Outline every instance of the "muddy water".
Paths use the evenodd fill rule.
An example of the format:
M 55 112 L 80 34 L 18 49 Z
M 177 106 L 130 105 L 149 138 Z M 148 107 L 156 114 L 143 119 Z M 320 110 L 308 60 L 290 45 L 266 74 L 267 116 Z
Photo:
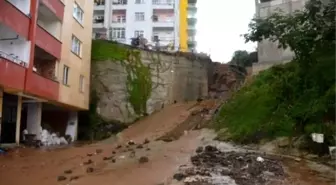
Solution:
M 100 143 L 75 147 L 46 150 L 20 149 L 11 152 L 6 156 L 0 156 L 0 185 L 90 185 L 94 184 L 101 185 L 156 185 L 160 183 L 171 184 L 179 184 L 171 178 L 179 166 L 189 163 L 191 154 L 192 156 L 196 148 L 201 145 L 216 144 L 222 151 L 233 151 L 231 150 L 243 151 L 239 147 L 235 147 L 228 143 L 219 143 L 212 140 L 215 136 L 213 132 L 208 130 L 203 130 L 184 132 L 183 136 L 177 140 L 167 143 L 160 141 L 155 141 L 155 139 L 167 133 L 187 119 L 191 112 L 195 106 L 194 102 L 189 104 L 178 104 L 167 107 L 162 111 L 146 118 L 140 121 L 124 131 L 116 137 L 104 141 Z M 330 177 L 333 172 L 328 169 L 323 173 L 311 170 L 311 164 L 301 164 L 291 161 L 284 161 L 285 168 L 289 175 L 290 185 L 325 185 L 334 184 L 335 179 Z M 137 143 L 141 143 L 147 138 L 151 143 L 143 145 L 143 148 L 137 149 L 136 145 L 126 148 L 124 144 L 131 139 Z M 149 163 L 139 164 L 138 159 L 142 156 L 147 156 L 149 159 Z M 110 160 L 103 160 L 104 157 L 111 157 L 112 155 L 116 161 L 114 163 Z M 63 181 L 57 181 L 57 177 L 62 175 L 67 179 Z M 90 159 L 94 162 L 91 164 L 85 165 L 84 163 Z M 103 149 L 102 153 L 94 154 L 97 149 Z M 87 167 L 93 168 L 93 172 L 87 173 Z M 71 170 L 72 174 L 65 174 L 64 170 Z M 119 149 L 115 149 L 118 144 L 124 145 Z M 131 148 L 136 152 L 133 155 L 129 148 Z M 87 154 L 93 154 L 93 156 L 87 156 Z M 320 176 L 324 173 L 326 177 Z M 74 176 L 76 179 L 70 181 Z

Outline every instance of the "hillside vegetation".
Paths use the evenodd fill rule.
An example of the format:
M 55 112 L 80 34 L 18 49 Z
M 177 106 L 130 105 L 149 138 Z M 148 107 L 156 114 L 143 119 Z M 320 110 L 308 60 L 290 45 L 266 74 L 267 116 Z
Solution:
M 266 19 L 254 19 L 250 25 L 250 33 L 245 35 L 246 41 L 259 41 L 265 38 L 280 42 L 279 46 L 284 48 L 289 47 L 293 50 L 296 56 L 292 62 L 282 65 L 275 66 L 268 70 L 262 72 L 254 78 L 252 83 L 242 88 L 237 92 L 233 96 L 227 103 L 222 106 L 215 121 L 214 126 L 217 130 L 227 128 L 233 140 L 246 143 L 251 142 L 257 142 L 262 139 L 280 136 L 291 136 L 304 135 L 309 136 L 310 133 L 317 132 L 324 133 L 327 142 L 325 144 L 330 145 L 335 144 L 335 45 L 335 2 L 334 0 L 329 4 L 322 4 L 320 0 L 311 0 L 306 6 L 306 10 L 289 15 L 284 15 L 280 13 L 275 14 Z

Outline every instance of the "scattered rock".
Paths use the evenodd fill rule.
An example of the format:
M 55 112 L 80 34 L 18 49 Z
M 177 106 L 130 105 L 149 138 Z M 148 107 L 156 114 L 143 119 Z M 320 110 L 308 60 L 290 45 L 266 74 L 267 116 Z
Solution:
M 117 160 L 113 158 L 111 161 L 113 163 L 117 162 L 115 161 Z
M 58 176 L 57 179 L 59 181 L 63 181 L 67 179 L 65 176 Z
M 72 172 L 72 170 L 67 170 L 63 172 L 66 174 L 71 174 Z
M 86 171 L 87 173 L 91 173 L 95 170 L 91 167 L 88 167 Z
M 144 147 L 142 146 L 144 145 L 140 144 L 135 148 L 142 149 Z
M 70 181 L 76 180 L 79 179 L 79 176 L 72 176 L 71 178 L 70 176 Z
M 116 154 L 116 152 L 114 151 L 112 151 L 112 154 Z
M 150 148 L 146 148 L 146 151 L 150 151 L 151 149 Z
M 139 158 L 139 163 L 141 164 L 149 162 L 149 158 L 145 156 L 143 156 Z
M 135 145 L 135 142 L 132 140 L 131 139 L 128 143 L 128 145 Z
M 288 137 L 280 137 L 276 139 L 277 146 L 281 148 L 288 147 L 290 143 L 290 142 Z
M 185 177 L 186 176 L 182 173 L 178 173 L 174 174 L 173 178 L 177 180 L 178 181 L 180 181 L 184 179 Z
M 196 149 L 196 153 L 200 153 L 203 152 L 203 147 L 199 146 L 201 147 L 199 147 Z
M 122 145 L 119 145 L 115 148 L 118 149 L 122 148 Z
M 111 160 L 112 158 L 112 156 L 108 157 L 103 157 L 103 160 Z
M 143 143 L 143 144 L 147 144 L 151 142 L 146 138 Z
M 130 156 L 130 158 L 134 158 L 135 156 L 135 151 L 131 151 Z
M 205 152 L 214 152 L 219 150 L 214 146 L 210 145 L 209 146 L 208 144 L 205 148 Z
M 160 140 L 163 140 L 161 141 L 168 142 L 172 142 L 174 140 L 171 138 L 164 138 Z
M 87 156 L 90 157 L 94 155 L 92 153 L 88 153 Z
M 301 158 L 296 158 L 294 159 L 296 162 L 300 162 L 301 160 Z
M 94 162 L 90 159 L 82 164 L 87 165 L 88 165 Z
M 103 150 L 101 149 L 96 149 L 96 153 L 99 154 L 103 152 Z

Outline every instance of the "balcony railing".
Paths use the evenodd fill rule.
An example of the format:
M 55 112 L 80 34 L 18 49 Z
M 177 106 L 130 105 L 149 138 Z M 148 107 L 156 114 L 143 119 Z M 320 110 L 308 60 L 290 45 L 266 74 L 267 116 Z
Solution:
M 38 25 L 36 31 L 36 45 L 38 46 L 55 57 L 59 59 L 61 55 L 61 49 L 62 43 L 55 37 L 43 28 L 42 27 Z
M 27 68 L 28 66 L 29 65 L 25 62 L 24 62 L 18 58 L 18 56 L 13 55 L 15 54 L 8 54 L 3 51 L 0 51 L 0 58 L 2 58 L 7 59 L 7 60 L 22 66 Z
M 174 5 L 174 1 L 172 0 L 152 0 L 152 4 L 155 5 Z
M 41 2 L 52 12 L 53 12 L 58 19 L 63 20 L 64 12 L 64 8 L 65 6 L 62 1 L 58 0 L 40 0 L 40 2 Z
M 127 5 L 127 0 L 113 0 L 112 4 L 115 5 Z
M 42 97 L 47 99 L 56 100 L 58 99 L 59 84 L 57 81 L 43 77 L 38 74 L 34 72 L 30 75 L 28 81 L 27 79 L 26 89 L 28 92 Z

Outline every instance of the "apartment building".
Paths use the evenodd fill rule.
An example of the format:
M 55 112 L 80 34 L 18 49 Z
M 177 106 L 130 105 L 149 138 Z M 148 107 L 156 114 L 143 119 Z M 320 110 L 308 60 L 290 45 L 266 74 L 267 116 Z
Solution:
M 89 105 L 89 89 L 92 30 L 93 2 L 83 0 L 0 0 L 0 125 L 0 143 L 20 143 L 23 138 L 23 129 L 38 140 L 40 139 L 41 126 L 62 136 L 69 135 L 75 141 L 77 134 L 77 110 L 87 110 Z
M 179 28 L 180 38 L 180 50 L 183 51 L 189 51 L 196 52 L 197 43 L 195 38 L 196 34 L 196 27 L 197 19 L 196 15 L 197 11 L 197 0 L 181 0 L 180 3 L 180 8 L 179 12 L 180 12 L 179 16 L 180 22 Z
M 265 18 L 269 16 L 278 10 L 280 10 L 284 13 L 288 13 L 289 14 L 297 10 L 302 10 L 307 0 L 256 0 L 256 16 L 261 18 Z M 263 40 L 263 41 L 258 43 L 258 57 L 259 63 L 276 63 L 289 61 L 294 57 L 294 53 L 289 49 L 283 50 L 285 49 L 278 48 L 278 44 L 267 40 Z
M 161 48 L 165 48 L 169 50 L 177 50 L 180 46 L 179 38 L 180 38 L 179 30 L 180 20 L 180 0 L 102 0 L 95 0 L 94 17 L 93 38 L 99 38 L 113 40 L 126 44 L 131 44 L 131 39 L 140 35 L 147 39 L 148 43 L 153 46 L 160 46 Z M 184 20 L 187 21 L 187 15 Z M 99 23 L 99 25 L 94 25 Z

